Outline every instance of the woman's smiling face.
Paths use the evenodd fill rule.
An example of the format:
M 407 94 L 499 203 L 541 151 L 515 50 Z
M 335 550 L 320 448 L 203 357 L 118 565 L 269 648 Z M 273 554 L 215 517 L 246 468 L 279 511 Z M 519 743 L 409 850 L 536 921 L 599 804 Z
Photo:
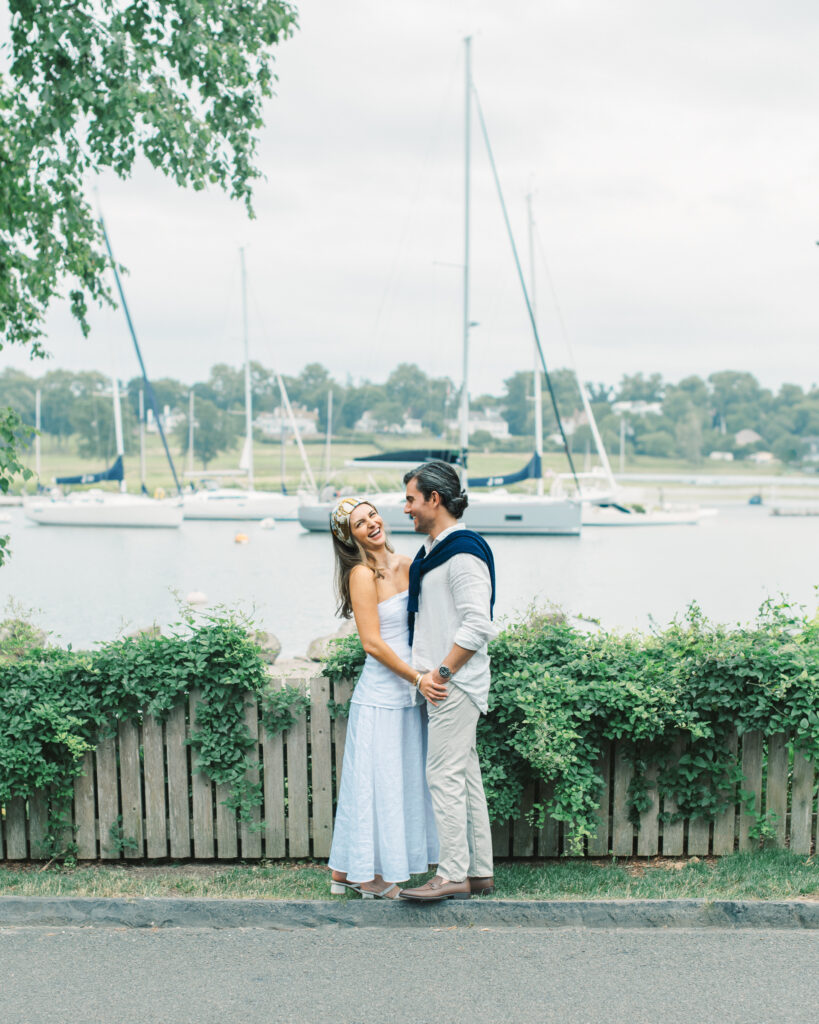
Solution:
M 373 550 L 383 547 L 386 542 L 386 535 L 381 517 L 373 506 L 367 503 L 362 503 L 354 509 L 350 517 L 350 525 L 351 535 L 365 549 Z

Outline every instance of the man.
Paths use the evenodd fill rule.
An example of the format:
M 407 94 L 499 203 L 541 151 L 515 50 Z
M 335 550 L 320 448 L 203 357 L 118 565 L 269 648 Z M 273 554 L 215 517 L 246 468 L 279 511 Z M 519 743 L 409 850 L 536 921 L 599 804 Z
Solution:
M 402 890 L 400 898 L 425 902 L 490 893 L 494 889 L 491 833 L 476 746 L 476 729 L 479 715 L 487 711 L 490 676 L 487 642 L 497 634 L 491 621 L 494 598 L 494 565 L 489 544 L 459 521 L 469 502 L 455 470 L 444 462 L 429 462 L 406 474 L 406 513 L 413 519 L 416 532 L 428 535 L 410 570 L 409 614 L 413 664 L 424 671 L 430 684 L 427 776 L 440 842 L 438 873 L 420 888 Z

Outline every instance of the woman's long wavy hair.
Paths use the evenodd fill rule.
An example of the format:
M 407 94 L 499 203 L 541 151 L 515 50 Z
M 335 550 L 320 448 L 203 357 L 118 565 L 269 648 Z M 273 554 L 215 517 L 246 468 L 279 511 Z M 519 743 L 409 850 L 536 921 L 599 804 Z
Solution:
M 364 565 L 372 571 L 375 578 L 382 578 L 382 574 L 374 564 L 371 556 L 353 536 L 354 547 L 345 544 L 337 538 L 335 534 L 331 533 L 335 558 L 335 573 L 334 578 L 337 601 L 336 615 L 349 620 L 353 614 L 350 592 L 349 581 L 352 570 L 356 565 Z M 390 542 L 387 529 L 384 524 L 383 528 L 387 536 L 386 547 L 389 552 L 395 551 Z M 365 502 L 371 507 L 378 511 L 371 503 Z

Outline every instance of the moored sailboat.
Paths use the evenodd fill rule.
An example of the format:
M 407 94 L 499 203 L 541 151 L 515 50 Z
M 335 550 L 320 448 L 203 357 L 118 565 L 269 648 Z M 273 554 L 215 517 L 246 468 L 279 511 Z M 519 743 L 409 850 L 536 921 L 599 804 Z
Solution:
M 246 280 L 244 250 L 240 248 L 244 352 L 245 420 L 245 440 L 238 471 L 247 475 L 247 488 L 208 486 L 184 494 L 184 519 L 189 520 L 248 521 L 275 520 L 294 520 L 298 517 L 299 499 L 297 495 L 271 491 L 257 491 L 254 486 L 252 408 L 252 395 L 247 317 Z M 189 413 L 189 454 L 193 452 L 194 407 L 192 392 Z M 282 399 L 292 420 L 292 414 L 283 381 L 277 373 Z M 188 476 L 196 475 L 189 469 Z
M 465 156 L 463 302 L 463 379 L 459 414 L 460 430 L 460 471 L 464 487 L 469 493 L 469 505 L 463 517 L 464 524 L 477 532 L 498 535 L 579 535 L 581 530 L 581 501 L 568 497 L 543 494 L 542 484 L 537 495 L 511 494 L 504 491 L 482 492 L 471 490 L 467 467 L 469 431 L 469 402 L 468 379 L 471 319 L 470 306 L 470 221 L 472 100 L 474 91 L 471 69 L 471 38 L 465 39 Z M 403 492 L 371 495 L 388 527 L 395 532 L 414 532 L 414 525 L 403 512 L 404 500 Z M 311 531 L 328 531 L 331 503 L 309 500 L 299 507 L 299 520 L 302 526 Z M 540 472 L 540 455 L 536 452 L 533 460 L 522 472 L 500 477 L 470 480 L 472 487 L 496 486 L 514 483 L 532 475 L 531 468 L 536 463 Z M 488 139 L 481 115 L 481 122 L 488 147 Z
M 119 483 L 119 493 L 96 488 L 64 494 L 58 490 L 25 498 L 23 504 L 25 514 L 28 519 L 41 525 L 60 526 L 103 527 L 178 528 L 182 522 L 182 504 L 179 498 L 155 499 L 143 494 L 129 494 L 126 488 L 123 459 L 124 452 L 121 407 L 118 381 L 113 377 L 112 390 L 117 455 L 114 463 L 107 469 L 94 474 L 84 474 L 56 478 L 57 487 L 84 485 L 113 481 Z

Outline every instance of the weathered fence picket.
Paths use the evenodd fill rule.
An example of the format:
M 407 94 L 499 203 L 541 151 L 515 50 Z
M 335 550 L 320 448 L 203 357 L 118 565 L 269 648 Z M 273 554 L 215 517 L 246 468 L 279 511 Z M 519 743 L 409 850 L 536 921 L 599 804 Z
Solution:
M 5 829 L 6 854 L 8 859 L 14 859 L 25 860 L 28 856 L 26 836 L 26 811 L 24 798 L 16 797 L 9 801 L 6 806 Z
M 813 791 L 814 765 L 797 748 L 794 752 L 790 840 L 790 849 L 797 854 L 810 854 L 813 808 Z
M 718 855 L 731 854 L 734 850 L 736 827 L 736 786 L 731 785 L 721 794 L 729 803 L 726 809 L 716 816 L 713 825 L 713 854 Z M 731 728 L 726 738 L 726 749 L 731 757 L 735 759 L 738 749 L 738 740 L 736 730 Z
M 212 781 L 204 772 L 197 770 L 197 752 L 191 751 L 192 770 L 191 784 L 193 820 L 192 824 L 193 842 L 193 856 L 198 859 L 213 859 L 215 854 L 213 792 L 214 786 Z M 197 729 L 197 707 L 202 699 L 202 691 L 196 687 L 189 695 L 189 727 L 192 735 Z
M 756 816 L 761 814 L 762 800 L 763 735 L 756 730 L 744 734 L 742 738 L 742 749 L 741 766 L 745 780 L 742 787 L 744 792 L 753 791 L 753 812 L 742 800 L 740 811 L 738 849 L 742 851 L 752 850 L 758 843 L 752 833 L 756 824 Z
M 120 791 L 122 814 L 122 835 L 124 856 L 129 859 L 140 859 L 144 858 L 142 791 L 140 776 L 140 761 L 139 750 L 140 744 L 139 727 L 133 722 L 119 722 Z
M 255 806 L 250 813 L 250 822 L 242 822 L 240 831 L 241 851 L 241 857 L 248 859 L 259 859 L 262 855 L 261 819 L 259 806 Z M 248 753 L 248 760 L 251 766 L 247 773 L 247 779 L 252 784 L 259 783 L 259 752 L 258 729 L 258 712 L 255 700 L 247 700 L 245 706 L 245 723 L 254 742 L 253 746 Z
M 787 829 L 788 769 L 788 752 L 787 737 L 782 733 L 768 737 L 767 748 L 766 815 L 773 816 L 777 845 L 784 845 Z
M 332 838 L 333 822 L 332 755 L 330 719 L 328 704 L 330 697 L 330 684 L 326 678 L 319 676 L 309 680 L 310 696 L 310 774 L 312 798 L 312 826 L 313 856 L 324 858 L 329 857 Z
M 286 755 L 286 775 L 288 855 L 292 857 L 309 857 L 310 851 L 308 794 L 308 745 L 306 716 L 301 716 L 287 732 L 285 737 Z M 287 683 L 304 691 L 307 687 L 303 679 L 288 679 Z
M 559 822 L 550 816 L 546 816 L 542 827 L 537 832 L 537 853 L 539 857 L 556 857 L 559 853 Z M 541 806 L 545 806 L 551 797 L 553 787 L 551 783 L 546 785 L 538 781 L 536 792 L 537 800 Z
M 337 713 L 332 722 L 332 737 L 335 753 L 334 761 L 335 773 L 334 806 L 337 802 L 342 770 L 344 750 L 346 744 L 347 724 L 347 716 Z M 336 705 L 343 705 L 349 700 L 352 694 L 352 684 L 346 680 L 334 685 L 333 690 L 333 699 Z
M 168 841 L 165 784 L 164 739 L 162 723 L 147 715 L 142 726 L 145 805 L 145 822 L 146 854 L 148 858 L 165 858 L 168 854 Z
M 94 753 L 88 750 L 83 757 L 83 774 L 74 779 L 74 809 L 75 841 L 77 845 L 77 857 L 81 859 L 97 859 L 97 843 L 95 798 L 96 788 L 94 774 Z
M 170 848 L 170 856 L 174 858 L 189 858 L 191 854 L 188 785 L 189 776 L 186 719 L 186 709 L 184 705 L 179 705 L 170 712 L 165 724 L 166 751 L 167 757 L 168 809 Z
M 272 736 L 265 733 L 256 703 L 249 696 L 244 720 L 253 739 L 248 777 L 262 784 L 262 806 L 252 814 L 253 827 L 237 822 L 237 813 L 224 804 L 231 794 L 228 785 L 216 785 L 196 767 L 197 754 L 189 745 L 202 695 L 197 689 L 162 722 L 146 716 L 141 724 L 121 722 L 114 734 L 101 737 L 94 752 L 84 754 L 81 774 L 74 781 L 73 826 L 79 860 L 151 858 L 246 859 L 329 856 L 334 808 L 338 798 L 347 730 L 346 717 L 330 715 L 329 706 L 345 704 L 351 693 L 350 685 L 318 678 L 281 680 L 273 685 L 292 685 L 309 694 L 309 716 L 301 716 L 288 731 Z M 712 822 L 702 818 L 670 821 L 678 809 L 670 798 L 658 798 L 654 766 L 647 773 L 652 806 L 640 815 L 639 829 L 629 820 L 627 796 L 634 770 L 629 747 L 615 743 L 603 748 L 595 770 L 602 779 L 598 829 L 587 839 L 586 856 L 630 856 L 635 847 L 641 856 L 717 855 L 758 846 L 753 827 L 765 814 L 774 825 L 774 844 L 804 855 L 815 849 L 819 828 L 814 787 L 816 766 L 797 749 L 789 736 L 746 733 L 740 742 L 732 731 L 726 741 L 732 759 L 739 755 L 745 778 L 742 789 L 753 794 L 756 819 L 733 784 L 724 795 L 729 807 Z M 0 815 L 0 859 L 44 859 L 50 796 L 46 791 L 8 801 Z M 497 857 L 550 857 L 571 853 L 568 828 L 548 816 L 537 830 L 521 815 L 519 820 L 492 824 L 493 848 Z M 552 788 L 536 781 L 524 789 L 523 812 L 548 802 Z
M 534 853 L 535 835 L 531 825 L 526 819 L 527 814 L 531 815 L 534 803 L 535 786 L 534 782 L 530 782 L 525 788 L 521 802 L 521 815 L 512 825 L 512 857 L 532 857 Z
M 603 780 L 603 786 L 601 791 L 599 813 L 599 823 L 596 832 L 588 838 L 588 856 L 604 856 L 608 854 L 609 848 L 609 809 L 611 793 L 611 744 L 605 743 L 595 769 L 597 773 Z M 556 854 L 556 849 L 554 854 L 542 854 L 546 856 L 552 856 Z
M 627 757 L 624 747 L 615 745 L 614 762 L 614 798 L 612 818 L 612 853 L 618 856 L 631 856 L 633 852 L 634 827 L 629 818 L 627 796 L 633 773 L 633 766 Z
M 116 740 L 114 736 L 108 736 L 98 742 L 96 750 L 96 776 L 100 856 L 102 860 L 119 859 L 121 851 L 117 839 L 117 833 L 119 814 L 119 798 L 117 772 Z
M 263 725 L 259 725 L 263 767 L 263 804 L 265 854 L 268 858 L 284 858 L 286 854 L 285 785 L 284 747 L 282 734 L 268 735 Z
M 666 797 L 663 802 L 662 811 L 664 819 L 662 824 L 661 847 L 663 856 L 681 856 L 684 851 L 684 820 L 670 820 L 677 814 L 677 805 L 673 799 Z M 674 746 L 674 756 L 680 758 L 685 748 L 685 743 L 682 738 L 678 738 Z
M 37 859 L 43 857 L 45 852 L 44 845 L 47 828 L 48 806 L 48 796 L 45 790 L 32 794 L 28 802 L 29 844 L 30 858 Z
M 508 820 L 500 822 L 493 822 L 491 826 L 491 831 L 493 847 L 493 855 L 497 858 L 507 858 L 510 854 L 510 822 Z
M 640 814 L 640 825 L 638 830 L 637 847 L 637 853 L 641 856 L 655 856 L 659 850 L 659 802 L 656 785 L 657 771 L 657 765 L 650 765 L 645 773 L 645 777 L 648 791 L 647 795 L 651 801 L 650 807 Z

